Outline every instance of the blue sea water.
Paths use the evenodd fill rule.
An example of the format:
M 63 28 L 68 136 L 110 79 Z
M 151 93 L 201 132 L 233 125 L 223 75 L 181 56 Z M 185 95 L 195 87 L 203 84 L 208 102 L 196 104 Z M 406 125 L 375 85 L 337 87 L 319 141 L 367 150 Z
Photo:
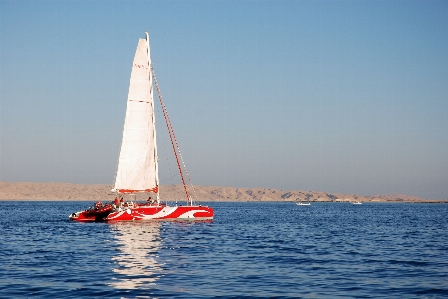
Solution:
M 211 222 L 192 223 L 180 222 L 136 223 L 78 223 L 67 220 L 70 213 L 86 208 L 87 202 L 24 202 L 2 201 L 0 207 L 0 298 L 448 298 L 448 204 L 365 203 L 361 206 L 344 203 L 313 203 L 310 207 L 298 206 L 293 203 L 209 203 L 215 210 L 215 220 Z

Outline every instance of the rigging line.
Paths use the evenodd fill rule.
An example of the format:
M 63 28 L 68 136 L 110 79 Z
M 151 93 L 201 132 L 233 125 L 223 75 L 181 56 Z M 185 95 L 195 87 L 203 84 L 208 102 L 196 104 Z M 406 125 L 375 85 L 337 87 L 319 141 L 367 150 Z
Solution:
M 188 174 L 185 163 L 182 156 L 174 131 L 174 129 L 170 120 L 166 106 L 163 103 L 163 109 L 165 110 L 167 122 L 169 127 L 168 130 L 172 133 L 173 141 L 174 139 L 174 143 L 173 147 L 175 145 L 177 149 L 177 151 L 181 159 L 183 169 L 187 175 L 187 177 L 191 184 L 191 180 Z M 186 185 L 184 179 L 183 181 L 184 185 L 184 189 L 186 190 L 187 197 L 187 201 L 190 202 L 191 206 L 193 204 L 187 191 Z
M 174 134 L 174 130 L 173 129 L 170 121 L 169 118 L 168 113 L 167 115 L 171 128 L 173 131 L 174 140 L 178 151 L 186 174 L 189 181 L 191 187 L 193 191 L 193 194 L 197 201 L 198 201 L 198 198 L 195 192 L 195 190 L 190 177 L 187 170 L 184 160 L 181 153 L 180 148 L 178 144 L 177 140 Z M 166 107 L 165 108 L 166 110 Z
M 198 198 L 193 185 L 185 164 L 177 139 L 174 133 L 174 129 L 170 120 L 167 109 L 163 102 L 159 87 L 158 86 L 157 79 L 155 78 L 155 74 L 151 64 L 151 69 L 153 74 L 156 86 L 156 88 L 160 97 L 159 98 L 161 102 L 162 109 L 164 112 L 164 117 L 166 114 L 166 120 L 167 126 L 169 126 L 168 130 L 173 137 L 175 146 L 176 146 L 178 152 L 182 162 L 183 168 L 186 174 L 191 187 L 193 191 L 193 195 L 198 202 Z
M 177 172 L 176 174 L 173 174 L 173 171 L 171 161 L 166 154 L 165 156 L 164 154 L 164 161 L 166 164 L 168 171 L 169 177 L 168 175 L 167 180 L 173 184 L 174 184 L 174 182 L 173 178 L 177 176 Z M 159 139 L 162 143 L 164 150 L 163 152 L 166 153 L 168 152 L 167 147 L 167 142 L 165 136 L 165 135 L 162 136 L 165 138 L 161 138 Z M 160 105 L 156 105 L 158 106 L 155 106 L 157 110 L 157 115 L 161 115 L 161 110 Z M 164 133 L 163 134 L 166 132 L 164 131 L 163 130 Z
M 197 201 L 198 199 L 194 189 L 191 179 L 189 175 L 183 158 L 181 153 L 180 148 L 175 135 L 174 132 L 174 130 L 169 117 L 167 109 L 165 105 L 163 105 L 163 109 L 165 109 L 166 113 L 167 121 L 169 124 L 169 131 L 170 129 L 173 135 L 174 142 L 176 146 L 178 152 L 182 162 L 183 168 L 186 174 L 190 184 L 193 191 L 194 197 L 195 197 Z M 189 200 L 192 205 L 193 203 L 189 196 Z
M 194 196 L 198 202 L 198 198 L 195 192 L 195 190 L 190 177 L 187 170 L 184 160 L 181 153 L 180 148 L 177 141 L 176 137 L 174 133 L 174 130 L 170 121 L 168 113 L 167 112 L 167 117 L 170 124 L 171 129 L 173 133 L 174 140 L 178 151 L 186 174 L 189 181 L 191 187 L 193 191 Z M 166 110 L 166 107 L 165 108 Z M 191 203 L 192 205 L 192 202 Z
M 162 96 L 159 87 L 154 71 L 151 64 L 150 66 L 154 80 L 159 99 L 162 109 L 167 127 L 167 128 L 169 132 L 171 142 L 174 152 L 180 174 L 187 199 L 187 204 L 191 202 L 185 182 L 181 165 L 180 165 L 174 141 L 175 139 L 174 131 L 173 129 L 167 113 L 167 110 L 163 102 Z M 177 145 L 177 140 L 176 143 Z

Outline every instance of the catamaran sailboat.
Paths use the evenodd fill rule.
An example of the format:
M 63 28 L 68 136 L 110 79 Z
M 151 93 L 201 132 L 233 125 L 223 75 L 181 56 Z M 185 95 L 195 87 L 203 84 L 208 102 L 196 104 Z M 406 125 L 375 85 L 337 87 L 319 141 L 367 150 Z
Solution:
M 114 187 L 112 191 L 116 193 L 115 202 L 104 204 L 97 202 L 93 208 L 73 213 L 68 217 L 72 220 L 88 222 L 93 221 L 129 221 L 174 220 L 211 220 L 214 216 L 214 210 L 210 207 L 194 204 L 184 179 L 184 171 L 188 176 L 166 108 L 164 104 L 151 62 L 150 55 L 149 36 L 146 32 L 146 39 L 139 39 L 133 62 L 122 141 Z M 158 162 L 154 108 L 153 85 L 155 85 L 177 163 L 186 196 L 187 205 L 177 205 L 171 206 L 161 203 L 159 191 Z M 156 194 L 155 198 L 144 203 L 138 203 L 133 200 L 125 202 L 124 197 L 139 193 Z M 183 167 L 179 161 L 180 156 Z

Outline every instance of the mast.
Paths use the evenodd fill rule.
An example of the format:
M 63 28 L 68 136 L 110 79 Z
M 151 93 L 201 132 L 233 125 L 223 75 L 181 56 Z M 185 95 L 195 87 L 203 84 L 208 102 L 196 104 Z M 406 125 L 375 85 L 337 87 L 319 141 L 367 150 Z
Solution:
M 157 144 L 156 131 L 155 114 L 154 112 L 152 116 L 153 130 L 154 154 L 155 166 L 155 176 L 156 186 L 159 186 L 158 165 Z M 151 90 L 152 88 L 152 78 L 153 76 L 152 71 L 152 67 L 150 55 L 150 51 L 149 34 L 148 32 L 145 32 L 146 36 L 147 46 L 148 64 L 149 72 L 149 76 L 148 80 L 150 81 Z M 160 202 L 160 198 L 159 191 L 157 188 L 156 196 L 156 200 L 159 205 Z

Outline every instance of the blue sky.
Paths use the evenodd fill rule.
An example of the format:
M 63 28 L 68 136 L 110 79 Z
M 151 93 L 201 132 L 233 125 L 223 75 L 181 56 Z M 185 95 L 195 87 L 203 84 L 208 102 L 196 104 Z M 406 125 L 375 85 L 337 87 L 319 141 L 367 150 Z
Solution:
M 400 193 L 435 199 L 448 199 L 448 2 L 444 1 L 10 1 L 0 0 L 1 43 L 0 160 L 0 181 L 95 183 L 113 184 L 121 138 L 131 66 L 138 39 L 150 32 L 153 65 L 192 181 L 197 185 L 274 188 L 288 190 L 311 190 L 366 195 Z M 161 154 L 161 184 L 180 183 L 170 178 L 175 171 L 175 163 Z M 158 127 L 160 153 L 170 146 L 163 135 L 165 127 Z

